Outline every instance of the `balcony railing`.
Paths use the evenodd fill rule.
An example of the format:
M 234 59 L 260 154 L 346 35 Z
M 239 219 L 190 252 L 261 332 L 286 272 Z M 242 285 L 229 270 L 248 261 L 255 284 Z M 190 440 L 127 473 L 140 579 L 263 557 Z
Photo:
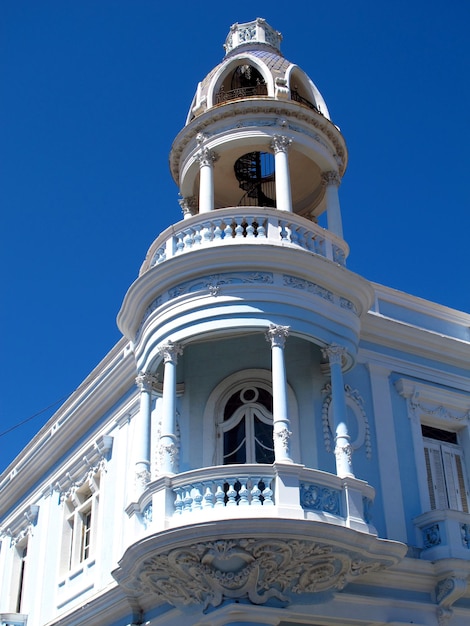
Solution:
M 269 517 L 280 518 L 284 517 L 322 521 L 375 534 L 374 528 L 370 525 L 369 510 L 374 497 L 374 490 L 366 482 L 351 478 L 342 478 L 319 470 L 307 469 L 303 466 L 294 464 L 247 464 L 206 467 L 172 476 L 164 476 L 150 483 L 133 510 L 140 511 L 149 530 L 156 532 L 169 527 L 180 527 L 188 524 L 219 519 Z
M 268 95 L 267 85 L 263 84 L 253 86 L 249 87 L 241 87 L 231 90 L 226 91 L 222 90 L 219 91 L 216 96 L 216 104 L 222 104 L 228 101 L 249 98 L 249 97 L 264 96 Z
M 247 207 L 235 207 L 215 210 L 209 213 L 198 214 L 165 230 L 154 242 L 141 269 L 141 274 L 152 267 L 169 259 L 198 249 L 239 244 L 289 246 L 315 253 L 341 265 L 345 264 L 349 249 L 346 243 L 329 231 L 300 216 L 274 209 Z

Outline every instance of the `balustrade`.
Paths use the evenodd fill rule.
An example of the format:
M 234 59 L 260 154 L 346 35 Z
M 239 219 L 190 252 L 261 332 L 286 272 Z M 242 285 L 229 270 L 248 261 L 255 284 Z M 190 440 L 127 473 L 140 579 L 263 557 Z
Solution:
M 143 265 L 141 273 L 171 258 L 203 247 L 233 245 L 240 242 L 253 245 L 264 244 L 296 247 L 322 256 L 343 266 L 348 253 L 348 244 L 330 232 L 304 218 L 291 213 L 281 212 L 273 209 L 246 207 L 237 207 L 229 209 L 222 209 L 194 216 L 164 231 L 153 244 L 149 252 L 148 259 Z
M 272 465 L 252 464 L 207 467 L 170 476 L 164 476 L 149 484 L 146 493 L 140 497 L 139 506 L 147 528 L 153 532 L 169 526 L 174 527 L 214 519 L 269 517 L 307 519 L 331 523 L 375 534 L 369 520 L 369 509 L 374 497 L 374 490 L 366 483 L 351 477 L 343 478 L 324 472 L 289 463 L 276 463 Z M 150 508 L 153 513 L 147 514 Z

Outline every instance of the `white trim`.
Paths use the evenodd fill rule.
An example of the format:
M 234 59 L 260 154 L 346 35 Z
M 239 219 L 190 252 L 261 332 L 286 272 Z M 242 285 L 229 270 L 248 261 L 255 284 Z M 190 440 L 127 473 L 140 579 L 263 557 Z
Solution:
M 258 385 L 271 391 L 271 371 L 262 369 L 245 369 L 234 373 L 223 380 L 215 387 L 209 397 L 204 410 L 203 419 L 203 466 L 209 466 L 216 465 L 217 453 L 217 447 L 216 443 L 217 437 L 217 416 L 222 401 L 240 386 L 248 383 L 254 386 Z M 288 404 L 292 436 L 290 441 L 291 445 L 291 454 L 294 462 L 300 462 L 299 424 L 298 406 L 295 395 L 288 383 Z

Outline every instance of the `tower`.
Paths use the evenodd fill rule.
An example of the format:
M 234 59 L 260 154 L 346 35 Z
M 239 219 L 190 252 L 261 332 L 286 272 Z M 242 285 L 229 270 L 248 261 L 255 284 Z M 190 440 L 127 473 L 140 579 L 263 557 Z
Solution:
M 470 449 L 469 316 L 371 282 L 347 269 L 348 246 L 343 237 L 338 189 L 347 164 L 347 147 L 316 86 L 303 71 L 280 54 L 281 35 L 261 19 L 232 26 L 225 43 L 225 57 L 199 84 L 185 123 L 170 149 L 170 170 L 179 190 L 182 219 L 157 236 L 125 297 L 117 320 L 123 336 L 0 477 L 0 626 L 188 626 L 401 626 L 408 625 L 468 626 L 470 615 L 470 504 L 468 464 Z
M 345 268 L 349 248 L 343 238 L 338 189 L 348 158 L 343 136 L 330 119 L 324 99 L 308 76 L 280 54 L 281 35 L 260 18 L 250 23 L 233 25 L 225 43 L 225 58 L 199 84 L 184 126 L 172 144 L 170 168 L 180 192 L 183 220 L 164 231 L 151 246 L 137 280 L 129 289 L 118 317 L 119 327 L 133 346 L 141 394 L 135 452 L 135 514 L 147 515 L 154 539 L 142 538 L 126 553 L 114 575 L 124 588 L 132 589 L 138 577 L 143 594 L 156 594 L 174 606 L 223 612 L 220 623 L 279 623 L 271 612 L 284 611 L 294 593 L 331 592 L 371 569 L 378 571 L 400 561 L 406 546 L 379 538 L 367 514 L 375 495 L 372 486 L 354 476 L 354 454 L 366 455 L 366 436 L 363 422 L 352 439 L 348 429 L 348 411 L 343 374 L 355 366 L 362 319 L 374 299 L 370 283 Z M 152 413 L 152 383 L 158 397 Z M 327 218 L 327 228 L 317 225 L 323 213 Z

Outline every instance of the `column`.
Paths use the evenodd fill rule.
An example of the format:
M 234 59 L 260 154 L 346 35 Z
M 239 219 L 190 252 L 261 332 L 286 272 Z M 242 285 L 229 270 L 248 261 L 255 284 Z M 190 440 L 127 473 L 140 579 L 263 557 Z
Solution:
M 323 356 L 329 360 L 330 368 L 335 439 L 335 447 L 336 467 L 337 475 L 341 477 L 354 476 L 352 465 L 352 448 L 347 426 L 347 411 L 342 370 L 342 361 L 346 352 L 345 348 L 336 344 L 331 344 L 322 350 Z
M 179 344 L 169 341 L 158 349 L 164 361 L 164 372 L 162 406 L 162 415 L 159 447 L 160 469 L 160 474 L 173 474 L 177 472 L 177 456 L 178 452 L 176 430 L 176 375 L 177 357 L 182 354 L 183 350 Z
M 288 155 L 288 150 L 293 140 L 285 136 L 275 135 L 272 140 L 271 147 L 273 149 L 275 157 L 275 176 L 276 198 L 276 209 L 292 212 L 292 201 L 289 166 Z
M 188 219 L 196 214 L 196 200 L 194 196 L 189 196 L 191 197 L 186 197 L 179 199 L 179 203 L 183 214 L 183 219 Z
M 272 380 L 273 402 L 273 431 L 275 462 L 292 462 L 289 452 L 289 441 L 291 434 L 289 426 L 287 387 L 284 353 L 285 340 L 289 333 L 289 327 L 285 326 L 270 324 L 269 328 L 266 332 L 266 339 L 271 343 L 272 361 Z
M 137 497 L 143 492 L 147 484 L 150 480 L 150 449 L 151 415 L 152 391 L 153 386 L 157 381 L 158 376 L 147 372 L 140 372 L 136 378 L 136 383 L 140 391 L 140 411 L 136 418 L 134 438 L 135 478 Z
M 343 239 L 343 232 L 339 198 L 338 189 L 341 182 L 339 174 L 334 171 L 323 172 L 321 177 L 323 186 L 325 187 L 325 196 L 327 211 L 328 230 L 342 239 Z
M 218 158 L 217 154 L 206 147 L 201 147 L 199 151 L 195 154 L 195 158 L 198 162 L 200 167 L 199 207 L 199 213 L 211 212 L 214 208 L 214 181 L 213 177 L 214 163 Z

